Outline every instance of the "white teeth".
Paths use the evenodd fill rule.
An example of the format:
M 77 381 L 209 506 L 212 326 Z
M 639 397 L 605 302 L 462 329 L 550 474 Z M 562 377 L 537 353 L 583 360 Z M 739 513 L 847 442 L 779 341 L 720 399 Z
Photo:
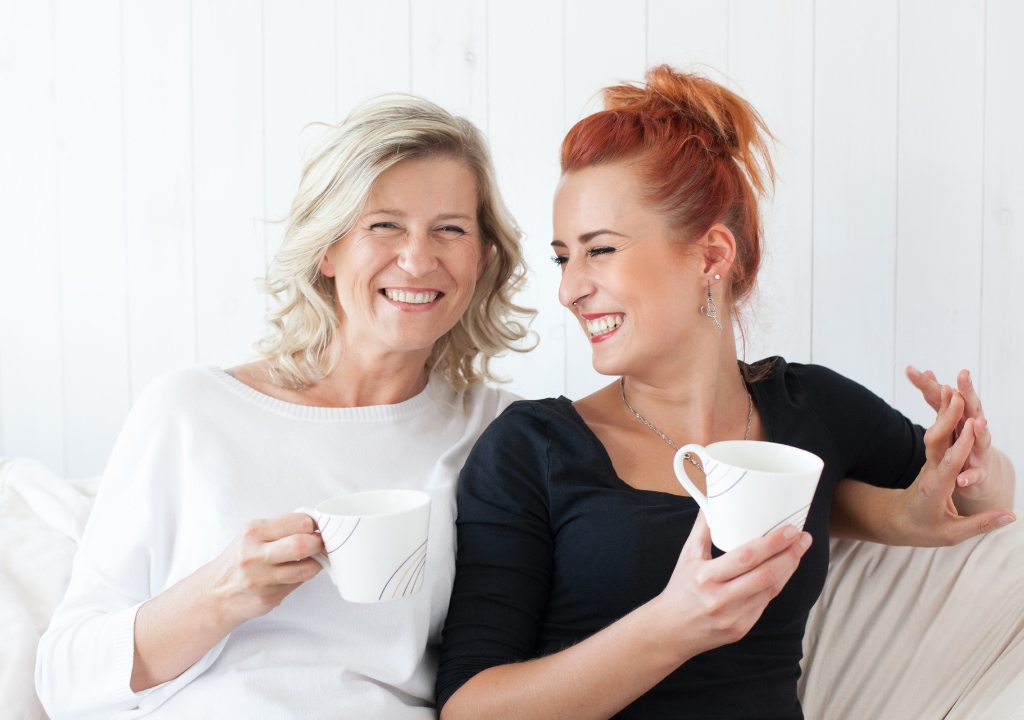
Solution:
M 385 289 L 385 295 L 393 301 L 411 304 L 426 304 L 434 301 L 438 297 L 439 292 L 411 292 L 400 290 Z
M 587 319 L 587 327 L 590 334 L 594 336 L 605 334 L 619 327 L 624 320 L 624 316 L 620 314 L 612 314 L 603 316 L 592 321 Z

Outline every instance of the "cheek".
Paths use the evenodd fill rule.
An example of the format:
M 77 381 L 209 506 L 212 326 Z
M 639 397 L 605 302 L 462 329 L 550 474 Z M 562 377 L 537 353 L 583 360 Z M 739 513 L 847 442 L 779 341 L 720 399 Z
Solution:
M 358 303 L 364 303 L 368 294 L 375 286 L 374 280 L 380 272 L 386 269 L 390 261 L 389 257 L 372 243 L 364 243 L 353 246 L 347 253 L 338 253 L 335 280 L 338 294 L 341 299 L 347 298 Z
M 642 311 L 638 313 L 636 324 L 642 328 L 651 329 L 661 334 L 670 334 L 674 329 L 689 327 L 698 312 L 697 306 L 690 308 L 689 295 L 682 290 L 681 284 L 676 276 L 670 273 L 646 273 L 641 276 L 632 278 L 631 284 L 634 300 Z
M 466 289 L 472 289 L 485 268 L 486 256 L 475 243 L 457 248 L 453 248 L 451 252 L 447 254 L 445 263 L 449 273 L 459 288 Z

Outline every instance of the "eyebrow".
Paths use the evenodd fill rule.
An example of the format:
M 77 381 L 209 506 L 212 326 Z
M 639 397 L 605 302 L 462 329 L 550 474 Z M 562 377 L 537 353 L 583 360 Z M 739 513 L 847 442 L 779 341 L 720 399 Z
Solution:
M 607 234 L 625 238 L 627 236 L 621 233 L 608 229 L 599 229 L 585 233 L 578 236 L 578 241 L 582 244 L 586 244 L 595 238 L 601 235 Z M 554 247 L 567 247 L 565 243 L 556 239 L 550 244 Z
M 366 213 L 366 216 L 381 215 L 388 215 L 398 217 L 406 217 L 405 213 L 396 209 L 378 209 Z M 455 219 L 473 222 L 473 218 L 459 213 L 447 213 L 438 216 L 435 220 L 438 221 L 455 220 Z

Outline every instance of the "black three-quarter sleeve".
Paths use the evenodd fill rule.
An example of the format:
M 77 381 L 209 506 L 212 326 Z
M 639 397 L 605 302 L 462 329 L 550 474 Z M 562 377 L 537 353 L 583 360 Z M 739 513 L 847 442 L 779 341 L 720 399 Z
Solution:
M 456 576 L 445 626 L 436 689 L 438 711 L 462 685 L 484 669 L 532 657 L 551 587 L 554 545 L 548 513 L 548 443 L 545 425 L 525 404 L 515 403 L 488 427 L 471 452 L 459 477 L 458 501 Z
M 901 413 L 862 385 L 822 366 L 789 364 L 798 372 L 813 407 L 834 440 L 839 457 L 841 476 L 888 488 L 905 488 L 912 484 L 925 461 L 924 428 L 913 423 Z

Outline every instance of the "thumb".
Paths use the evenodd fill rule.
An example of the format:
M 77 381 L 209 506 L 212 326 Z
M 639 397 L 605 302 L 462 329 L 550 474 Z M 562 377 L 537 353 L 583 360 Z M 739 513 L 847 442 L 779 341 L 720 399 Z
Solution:
M 1005 509 L 990 509 L 955 521 L 954 531 L 949 539 L 952 544 L 958 544 L 972 537 L 988 533 L 1016 520 L 1015 514 Z
M 709 527 L 702 509 L 698 514 L 693 527 L 681 552 L 681 556 L 688 557 L 700 560 L 711 560 L 711 548 L 712 544 Z

